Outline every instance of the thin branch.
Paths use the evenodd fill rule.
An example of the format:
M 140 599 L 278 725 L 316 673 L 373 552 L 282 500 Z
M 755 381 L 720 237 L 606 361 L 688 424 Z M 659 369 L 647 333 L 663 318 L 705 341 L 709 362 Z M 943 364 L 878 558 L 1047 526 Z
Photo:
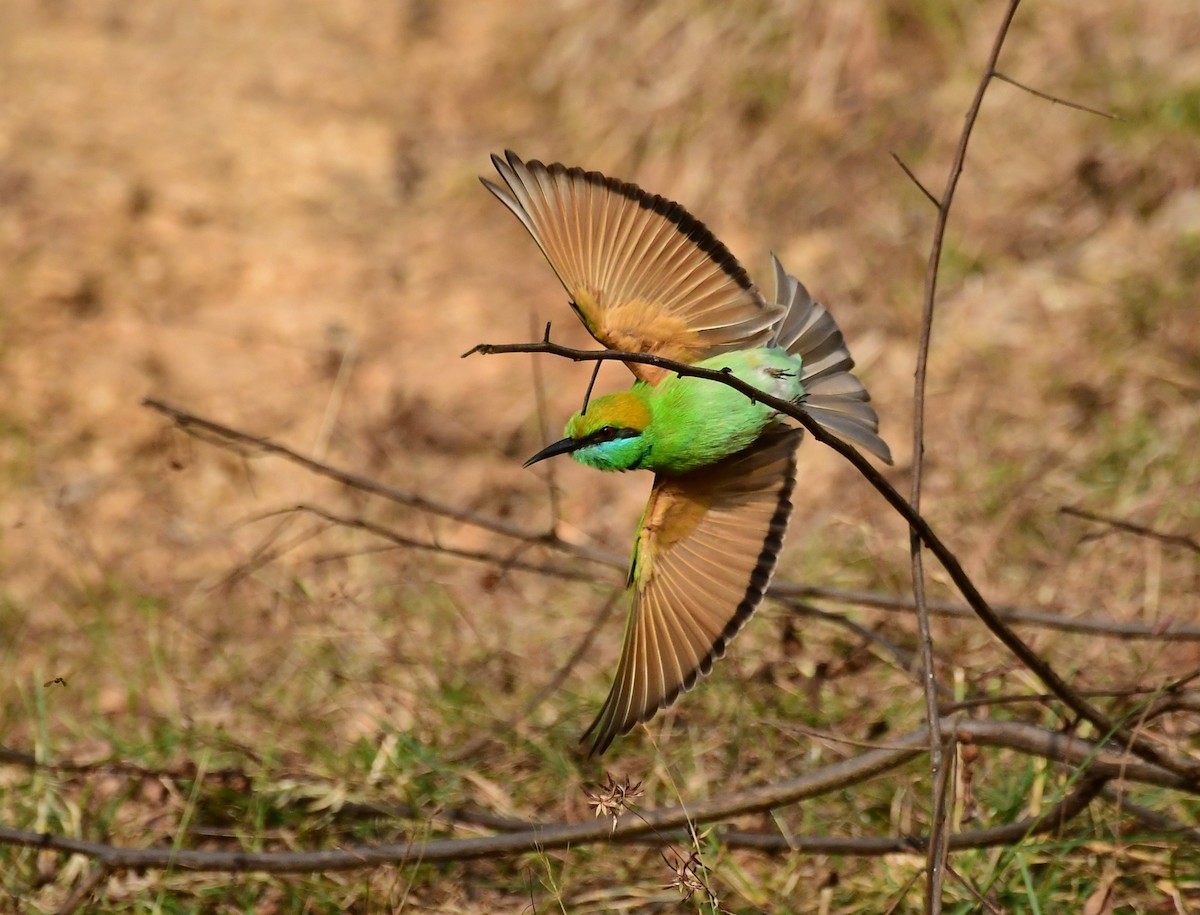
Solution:
M 748 397 L 800 422 L 816 440 L 835 450 L 850 462 L 918 534 L 921 540 L 937 558 L 984 625 L 1062 701 L 1078 715 L 1089 721 L 1102 733 L 1112 733 L 1123 741 L 1132 738 L 1134 751 L 1141 757 L 1189 779 L 1200 779 L 1200 763 L 1164 752 L 1145 739 L 1130 733 L 1088 702 L 1071 687 L 1004 622 L 982 595 L 953 553 L 937 535 L 928 523 L 873 465 L 853 447 L 827 432 L 807 414 L 803 406 L 774 396 L 758 389 L 727 371 L 716 371 L 649 354 L 609 350 L 582 350 L 544 341 L 532 344 L 479 344 L 463 355 L 542 352 L 579 362 L 616 360 L 654 366 L 678 375 L 706 379 L 729 386 Z
M 948 864 L 944 865 L 945 871 L 970 893 L 991 915 L 1004 915 L 1003 910 L 999 909 L 993 902 L 982 895 L 972 882 L 960 874 L 958 871 Z
M 83 903 L 90 902 L 92 894 L 98 885 L 109 875 L 111 869 L 105 862 L 100 862 L 94 867 L 56 911 L 55 915 L 72 915 Z
M 264 537 L 248 558 L 224 575 L 215 586 L 216 589 L 229 588 L 282 558 L 286 554 L 304 543 L 321 535 L 328 526 L 318 524 L 276 545 L 279 539 L 295 516 L 289 515 Z
M 458 522 L 507 537 L 538 544 L 562 554 L 626 571 L 629 558 L 612 552 L 580 546 L 541 531 L 527 529 L 480 514 L 431 502 L 429 508 L 421 504 L 423 497 L 384 486 L 372 480 L 316 460 L 273 441 L 193 414 L 178 407 L 155 403 L 154 409 L 173 417 L 183 429 L 207 427 L 213 434 L 200 436 L 214 446 L 238 451 L 246 441 L 254 442 L 256 448 L 367 493 L 437 515 L 453 511 Z M 1007 622 L 1120 639 L 1200 641 L 1200 626 L 1186 624 L 1154 625 L 1071 616 L 1062 611 L 1037 610 L 1014 605 L 994 605 L 993 610 Z M 816 598 L 892 611 L 914 610 L 915 602 L 909 597 L 876 592 L 798 584 L 777 579 L 772 582 L 770 594 L 783 599 L 794 597 Z M 927 601 L 930 613 L 958 619 L 975 615 L 968 605 L 944 601 Z M 529 565 L 526 571 L 585 580 L 586 576 L 568 576 L 559 568 Z M 464 557 L 476 561 L 503 562 L 494 554 L 481 553 Z M 417 543 L 414 548 L 436 550 L 437 545 Z
M 137 870 L 167 868 L 187 871 L 297 873 L 363 869 L 389 864 L 476 859 L 550 850 L 594 842 L 658 843 L 672 831 L 792 804 L 858 784 L 913 760 L 927 750 L 929 728 L 924 726 L 894 741 L 895 748 L 868 751 L 854 758 L 833 763 L 795 778 L 744 789 L 687 804 L 639 811 L 611 820 L 530 825 L 504 834 L 473 838 L 414 841 L 319 851 L 208 851 L 168 848 L 131 849 L 48 833 L 0 827 L 0 843 L 83 855 L 112 867 Z M 1012 843 L 1043 823 L 1058 827 L 1087 806 L 1087 791 L 1113 778 L 1195 793 L 1196 788 L 1170 772 L 1084 740 L 1017 722 L 942 720 L 941 727 L 961 740 L 1051 758 L 1068 765 L 1086 767 L 1071 796 L 1036 820 L 962 833 L 951 839 L 950 849 Z M 814 842 L 842 854 L 881 854 L 926 851 L 929 842 L 921 837 L 843 839 L 818 837 Z M 793 837 L 766 836 L 762 841 L 741 833 L 742 847 L 808 850 Z
M 720 840 L 731 847 L 773 852 L 793 851 L 815 854 L 870 856 L 924 852 L 929 846 L 928 836 L 916 836 L 843 838 L 820 836 L 782 836 L 773 834 L 724 831 L 718 833 Z M 1085 810 L 1106 783 L 1106 778 L 1082 779 L 1072 792 L 1037 816 L 1028 817 L 1001 826 L 961 831 L 948 836 L 948 849 L 954 851 L 1012 845 L 1030 836 L 1057 831 Z
M 540 360 L 532 357 L 530 361 L 532 374 L 539 434 L 544 442 L 548 438 L 548 415 L 544 379 Z M 549 461 L 545 471 L 551 519 L 549 530 L 553 533 L 558 532 L 561 519 L 561 495 L 557 480 L 557 464 Z M 547 325 L 546 333 L 550 333 Z
M 908 894 L 912 888 L 924 873 L 924 867 L 915 870 L 902 887 L 892 902 L 881 915 L 894 915 L 906 899 Z
M 393 502 L 457 521 L 470 524 L 503 536 L 528 539 L 527 532 L 507 523 L 462 510 L 416 494 L 386 486 L 372 479 L 344 471 L 266 438 L 256 436 L 202 417 L 152 398 L 145 398 L 141 405 L 167 416 L 182 431 L 225 447 L 237 446 L 241 451 L 277 455 L 314 473 L 366 493 L 372 494 Z M 577 554 L 587 559 L 586 550 L 576 550 Z
M 820 609 L 794 599 L 780 601 L 795 615 L 821 620 L 843 628 L 880 647 L 890 655 L 901 670 L 910 673 L 917 669 L 916 658 L 914 654 L 863 625 L 843 615 Z M 939 685 L 939 690 L 949 697 L 951 693 Z
M 598 379 L 599 372 L 601 367 L 598 362 L 594 368 L 585 393 L 582 407 L 581 414 L 586 414 L 594 388 L 595 384 Z
M 890 154 L 893 159 L 915 185 L 933 205 L 936 208 L 940 209 L 940 202 L 921 182 L 915 174 L 905 162 L 901 159 L 897 153 L 891 152 Z
M 1027 703 L 1044 703 L 1055 698 L 1052 694 L 1044 693 L 1035 694 L 1016 694 L 993 696 L 985 696 L 944 704 L 940 708 L 942 715 L 978 708 Z M 1165 700 L 1155 703 L 1152 710 L 1152 716 L 1180 709 L 1200 708 L 1200 693 L 1184 693 L 1177 696 L 1168 696 Z M 1090 698 L 1108 698 L 1141 697 L 1164 693 L 1164 687 L 1134 687 L 1125 689 L 1103 690 L 1082 690 L 1081 694 Z
M 994 71 L 993 76 L 1042 99 L 1077 110 L 1095 115 L 1104 118 L 1123 122 L 1125 119 L 1115 114 L 1099 109 L 1088 106 L 1046 93 L 1025 84 L 998 71 Z
M 1200 542 L 1190 536 L 1160 532 L 1152 528 L 1109 516 L 1099 514 L 1071 506 L 1063 506 L 1058 509 L 1060 513 L 1106 525 L 1118 530 L 1155 540 L 1169 545 L 1182 547 L 1200 555 Z
M 1156 832 L 1170 834 L 1172 839 L 1186 842 L 1190 844 L 1200 846 L 1200 828 L 1184 824 L 1175 819 L 1143 805 L 1130 801 L 1118 787 L 1110 784 L 1105 786 L 1103 793 L 1104 797 L 1111 802 L 1121 811 L 1125 812 L 1146 827 Z
M 1200 641 L 1200 626 L 1186 624 L 1154 625 L 1067 615 L 1061 612 L 1046 611 L 1012 605 L 994 605 L 993 610 L 1006 622 L 1076 633 L 1126 640 L 1140 639 L 1178 641 Z M 914 610 L 915 602 L 908 597 L 877 592 L 835 588 L 779 581 L 773 582 L 769 593 L 778 599 L 785 600 L 795 597 L 827 600 L 895 612 Z M 932 614 L 952 618 L 968 618 L 975 615 L 969 606 L 947 601 L 928 601 L 928 608 Z
M 292 512 L 302 512 L 311 514 L 328 522 L 347 528 L 361 530 L 403 547 L 442 554 L 472 561 L 492 563 L 510 568 L 568 580 L 594 582 L 596 577 L 581 571 L 529 562 L 514 557 L 502 557 L 486 551 L 470 550 L 416 540 L 397 533 L 389 528 L 360 517 L 340 515 L 317 506 L 306 504 L 298 504 L 287 509 L 282 509 L 277 513 Z
M 941 255 L 949 216 L 975 123 L 1020 0 L 1010 0 L 994 38 L 992 48 L 964 122 L 943 193 L 939 201 L 927 267 L 914 382 L 913 459 L 910 501 L 914 514 L 919 512 L 923 473 L 926 379 Z M 925 597 L 925 579 L 921 549 L 922 538 L 915 527 L 910 527 L 910 545 L 913 591 L 917 611 L 927 716 L 931 726 L 930 743 L 932 786 L 932 837 L 927 864 L 926 912 L 938 915 L 942 910 L 941 889 L 943 875 L 945 811 L 939 786 L 943 784 L 942 740 L 938 728 L 937 696 L 932 637 Z

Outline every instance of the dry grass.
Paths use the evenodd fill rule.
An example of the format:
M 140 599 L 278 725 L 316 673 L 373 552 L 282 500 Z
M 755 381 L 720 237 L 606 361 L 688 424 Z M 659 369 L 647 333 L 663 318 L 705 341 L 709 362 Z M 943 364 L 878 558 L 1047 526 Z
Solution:
M 239 458 L 174 434 L 137 402 L 152 393 L 408 489 L 535 528 L 550 523 L 546 484 L 518 464 L 542 442 L 527 361 L 456 358 L 475 342 L 523 339 L 548 318 L 562 340 L 581 342 L 552 277 L 519 227 L 474 181 L 497 149 L 604 170 L 684 202 L 761 277 L 771 248 L 838 314 L 870 383 L 905 482 L 920 288 L 933 210 L 889 159 L 894 150 L 936 191 L 1000 10 L 961 2 L 498 4 L 85 3 L 8 0 L 0 6 L 0 424 L 0 736 L 51 760 L 126 760 L 176 777 L 69 776 L 0 769 L 0 821 L 138 845 L 172 841 L 185 817 L 199 846 L 233 834 L 250 847 L 292 847 L 394 835 L 396 823 L 349 823 L 333 814 L 342 799 L 405 800 L 428 808 L 471 801 L 505 815 L 552 819 L 589 816 L 582 786 L 601 776 L 574 743 L 601 700 L 619 643 L 615 620 L 560 692 L 513 732 L 502 729 L 588 628 L 605 591 L 396 551 L 378 552 L 369 537 L 262 514 L 307 499 L 470 548 L 490 542 L 478 532 L 358 498 L 277 461 Z M 1117 123 L 1051 105 L 1002 83 L 989 90 L 952 221 L 931 362 L 925 510 L 990 598 L 1125 620 L 1197 622 L 1200 564 L 1186 551 L 1096 528 L 1055 511 L 1069 503 L 1183 534 L 1200 531 L 1200 56 L 1200 10 L 1188 1 L 1029 4 L 1019 15 L 1000 69 L 1037 87 L 1123 114 Z M 795 722 L 858 738 L 902 732 L 921 718 L 920 690 L 880 652 L 839 630 L 807 623 L 795 642 L 782 610 L 767 607 L 704 686 L 604 760 L 647 784 L 646 804 L 698 797 L 834 759 L 846 748 L 798 733 Z M 112 911 L 517 911 L 610 911 L 669 905 L 671 873 L 656 851 L 605 847 L 492 862 L 302 879 L 114 874 L 95 897 Z M 1072 837 L 956 856 L 953 864 L 1013 910 L 1074 911 L 1104 877 L 1116 878 L 1116 912 L 1196 911 L 1195 855 L 1133 834 L 1115 808 L 1102 806 Z M 783 573 L 794 581 L 905 591 L 907 532 L 837 457 L 811 444 Z M 705 846 L 713 887 L 730 911 L 882 912 L 920 864 L 918 859 L 767 858 Z M 1158 684 L 1200 666 L 1196 643 L 1122 643 L 1031 632 L 1037 646 L 1082 687 Z M 920 828 L 927 792 L 920 763 L 853 796 L 780 813 L 790 830 L 852 835 Z M 624 551 L 649 480 L 601 476 L 565 463 L 557 468 L 564 536 Z M 936 624 L 943 681 L 970 695 L 1031 687 L 979 626 Z M 1013 818 L 1063 782 L 1058 773 L 997 753 L 975 773 L 982 823 Z M 83 862 L 3 849 L 0 872 L 12 909 L 53 912 L 81 874 Z M 543 363 L 551 427 L 577 407 L 587 369 Z M 915 621 L 856 610 L 858 620 L 911 647 Z M 228 577 L 266 545 L 287 550 L 243 577 Z M 480 735 L 485 748 L 462 763 L 445 760 Z M 1196 804 L 1143 796 L 1195 818 Z M 968 912 L 971 897 L 951 882 L 947 896 Z

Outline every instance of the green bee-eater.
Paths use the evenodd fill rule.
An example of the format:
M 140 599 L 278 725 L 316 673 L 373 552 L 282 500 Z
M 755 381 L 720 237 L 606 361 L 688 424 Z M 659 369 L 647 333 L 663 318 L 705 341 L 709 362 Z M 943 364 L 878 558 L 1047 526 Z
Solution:
M 596 397 L 567 423 L 566 437 L 535 454 L 526 465 L 561 453 L 600 470 L 650 469 L 657 475 L 636 536 L 628 579 L 632 601 L 616 676 L 604 706 L 583 738 L 595 733 L 591 753 L 602 753 L 613 740 L 665 708 L 707 672 L 760 603 L 775 568 L 790 514 L 801 429 L 785 425 L 774 411 L 725 385 L 638 364 L 627 364 L 637 378 L 631 390 Z M 710 369 L 724 369 L 760 389 L 800 403 L 822 427 L 892 463 L 865 386 L 850 372 L 854 364 L 834 319 L 772 255 L 776 285 L 774 303 L 767 302 L 725 246 L 678 204 L 595 172 L 521 159 L 511 152 L 491 158 L 508 189 L 482 178 L 484 184 L 526 226 L 570 295 L 572 306 L 596 340 L 613 349 L 659 355 Z

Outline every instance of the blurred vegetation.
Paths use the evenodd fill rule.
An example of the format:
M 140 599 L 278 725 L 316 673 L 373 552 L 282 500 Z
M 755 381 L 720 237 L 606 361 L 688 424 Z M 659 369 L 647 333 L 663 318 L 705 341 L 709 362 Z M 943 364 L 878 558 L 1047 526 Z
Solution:
M 529 339 L 549 319 L 563 342 L 585 341 L 533 244 L 475 182 L 497 150 L 603 170 L 684 203 L 763 280 L 770 249 L 837 314 L 873 393 L 898 462 L 890 477 L 907 489 L 912 371 L 933 208 L 890 159 L 894 151 L 937 193 L 1001 8 L 956 0 L 897 2 L 430 3 L 139 3 L 9 0 L 0 6 L 0 378 L 0 729 L 4 745 L 47 760 L 133 765 L 90 772 L 0 767 L 0 823 L 137 846 L 303 848 L 444 834 L 436 809 L 469 803 L 512 818 L 550 820 L 591 818 L 584 790 L 608 772 L 646 782 L 643 806 L 680 802 L 805 771 L 854 751 L 808 730 L 882 742 L 921 721 L 920 686 L 876 643 L 768 604 L 699 688 L 599 761 L 585 761 L 576 740 L 601 703 L 620 643 L 616 617 L 558 691 L 514 727 L 506 727 L 589 629 L 606 590 L 397 549 L 276 510 L 305 500 L 372 518 L 428 540 L 475 550 L 496 543 L 478 530 L 361 498 L 278 461 L 220 451 L 172 431 L 137 404 L 151 393 L 408 490 L 539 531 L 553 522 L 546 480 L 519 467 L 579 404 L 588 369 L 547 360 L 540 368 L 548 407 L 539 418 L 530 366 L 520 359 L 457 360 L 475 342 Z M 1193 537 L 1200 529 L 1200 134 L 1199 8 L 1186 0 L 1027 3 L 1019 13 L 999 67 L 1027 85 L 1121 115 L 1115 122 L 1054 105 L 1001 82 L 989 88 L 951 221 L 931 357 L 924 509 L 991 600 L 1153 625 L 1199 621 L 1200 565 L 1193 554 L 1058 514 L 1068 504 Z M 510 859 L 304 877 L 112 873 L 93 892 L 93 910 L 118 912 L 669 911 L 679 907 L 671 869 L 656 849 L 600 846 Z M 1103 800 L 1060 836 L 953 856 L 952 865 L 1008 911 L 1069 912 L 1111 880 L 1114 913 L 1200 911 L 1197 850 L 1147 832 Z M 847 466 L 810 442 L 781 576 L 797 582 L 906 593 L 908 532 Z M 883 912 L 900 898 L 922 859 L 759 855 L 700 840 L 708 880 L 728 912 Z M 865 786 L 738 825 L 851 837 L 925 829 L 928 767 L 920 761 Z M 1196 642 L 1123 642 L 1022 630 L 1081 689 L 1155 686 L 1200 667 Z M 649 481 L 564 465 L 555 468 L 563 537 L 624 553 Z M 1055 801 L 1069 776 L 1034 760 L 989 750 L 976 767 L 974 827 L 1010 821 Z M 941 680 L 962 697 L 1037 691 L 979 625 L 935 621 Z M 54 912 L 89 870 L 85 860 L 0 846 L 0 910 Z M 853 620 L 911 651 L 912 617 L 852 607 Z M 1197 802 L 1146 788 L 1131 798 L 1194 824 Z M 427 819 L 352 816 L 353 803 L 412 803 Z M 1063 719 L 1040 707 L 1010 706 L 992 713 L 1059 728 Z M 948 912 L 976 911 L 972 895 L 949 881 Z M 1172 733 L 1196 751 L 1195 724 L 1178 718 Z M 894 911 L 919 911 L 919 885 Z M 933 595 L 952 596 L 935 569 Z M 613 368 L 601 388 L 627 383 Z

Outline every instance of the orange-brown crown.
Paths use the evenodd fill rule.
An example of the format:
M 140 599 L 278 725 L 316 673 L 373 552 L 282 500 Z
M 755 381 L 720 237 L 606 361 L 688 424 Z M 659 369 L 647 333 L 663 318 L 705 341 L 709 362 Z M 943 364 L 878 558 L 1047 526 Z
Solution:
M 566 435 L 575 440 L 582 439 L 607 426 L 622 429 L 643 430 L 651 423 L 651 415 L 645 400 L 633 390 L 604 395 L 591 401 L 585 413 L 576 414 L 570 421 L 566 429 Z

